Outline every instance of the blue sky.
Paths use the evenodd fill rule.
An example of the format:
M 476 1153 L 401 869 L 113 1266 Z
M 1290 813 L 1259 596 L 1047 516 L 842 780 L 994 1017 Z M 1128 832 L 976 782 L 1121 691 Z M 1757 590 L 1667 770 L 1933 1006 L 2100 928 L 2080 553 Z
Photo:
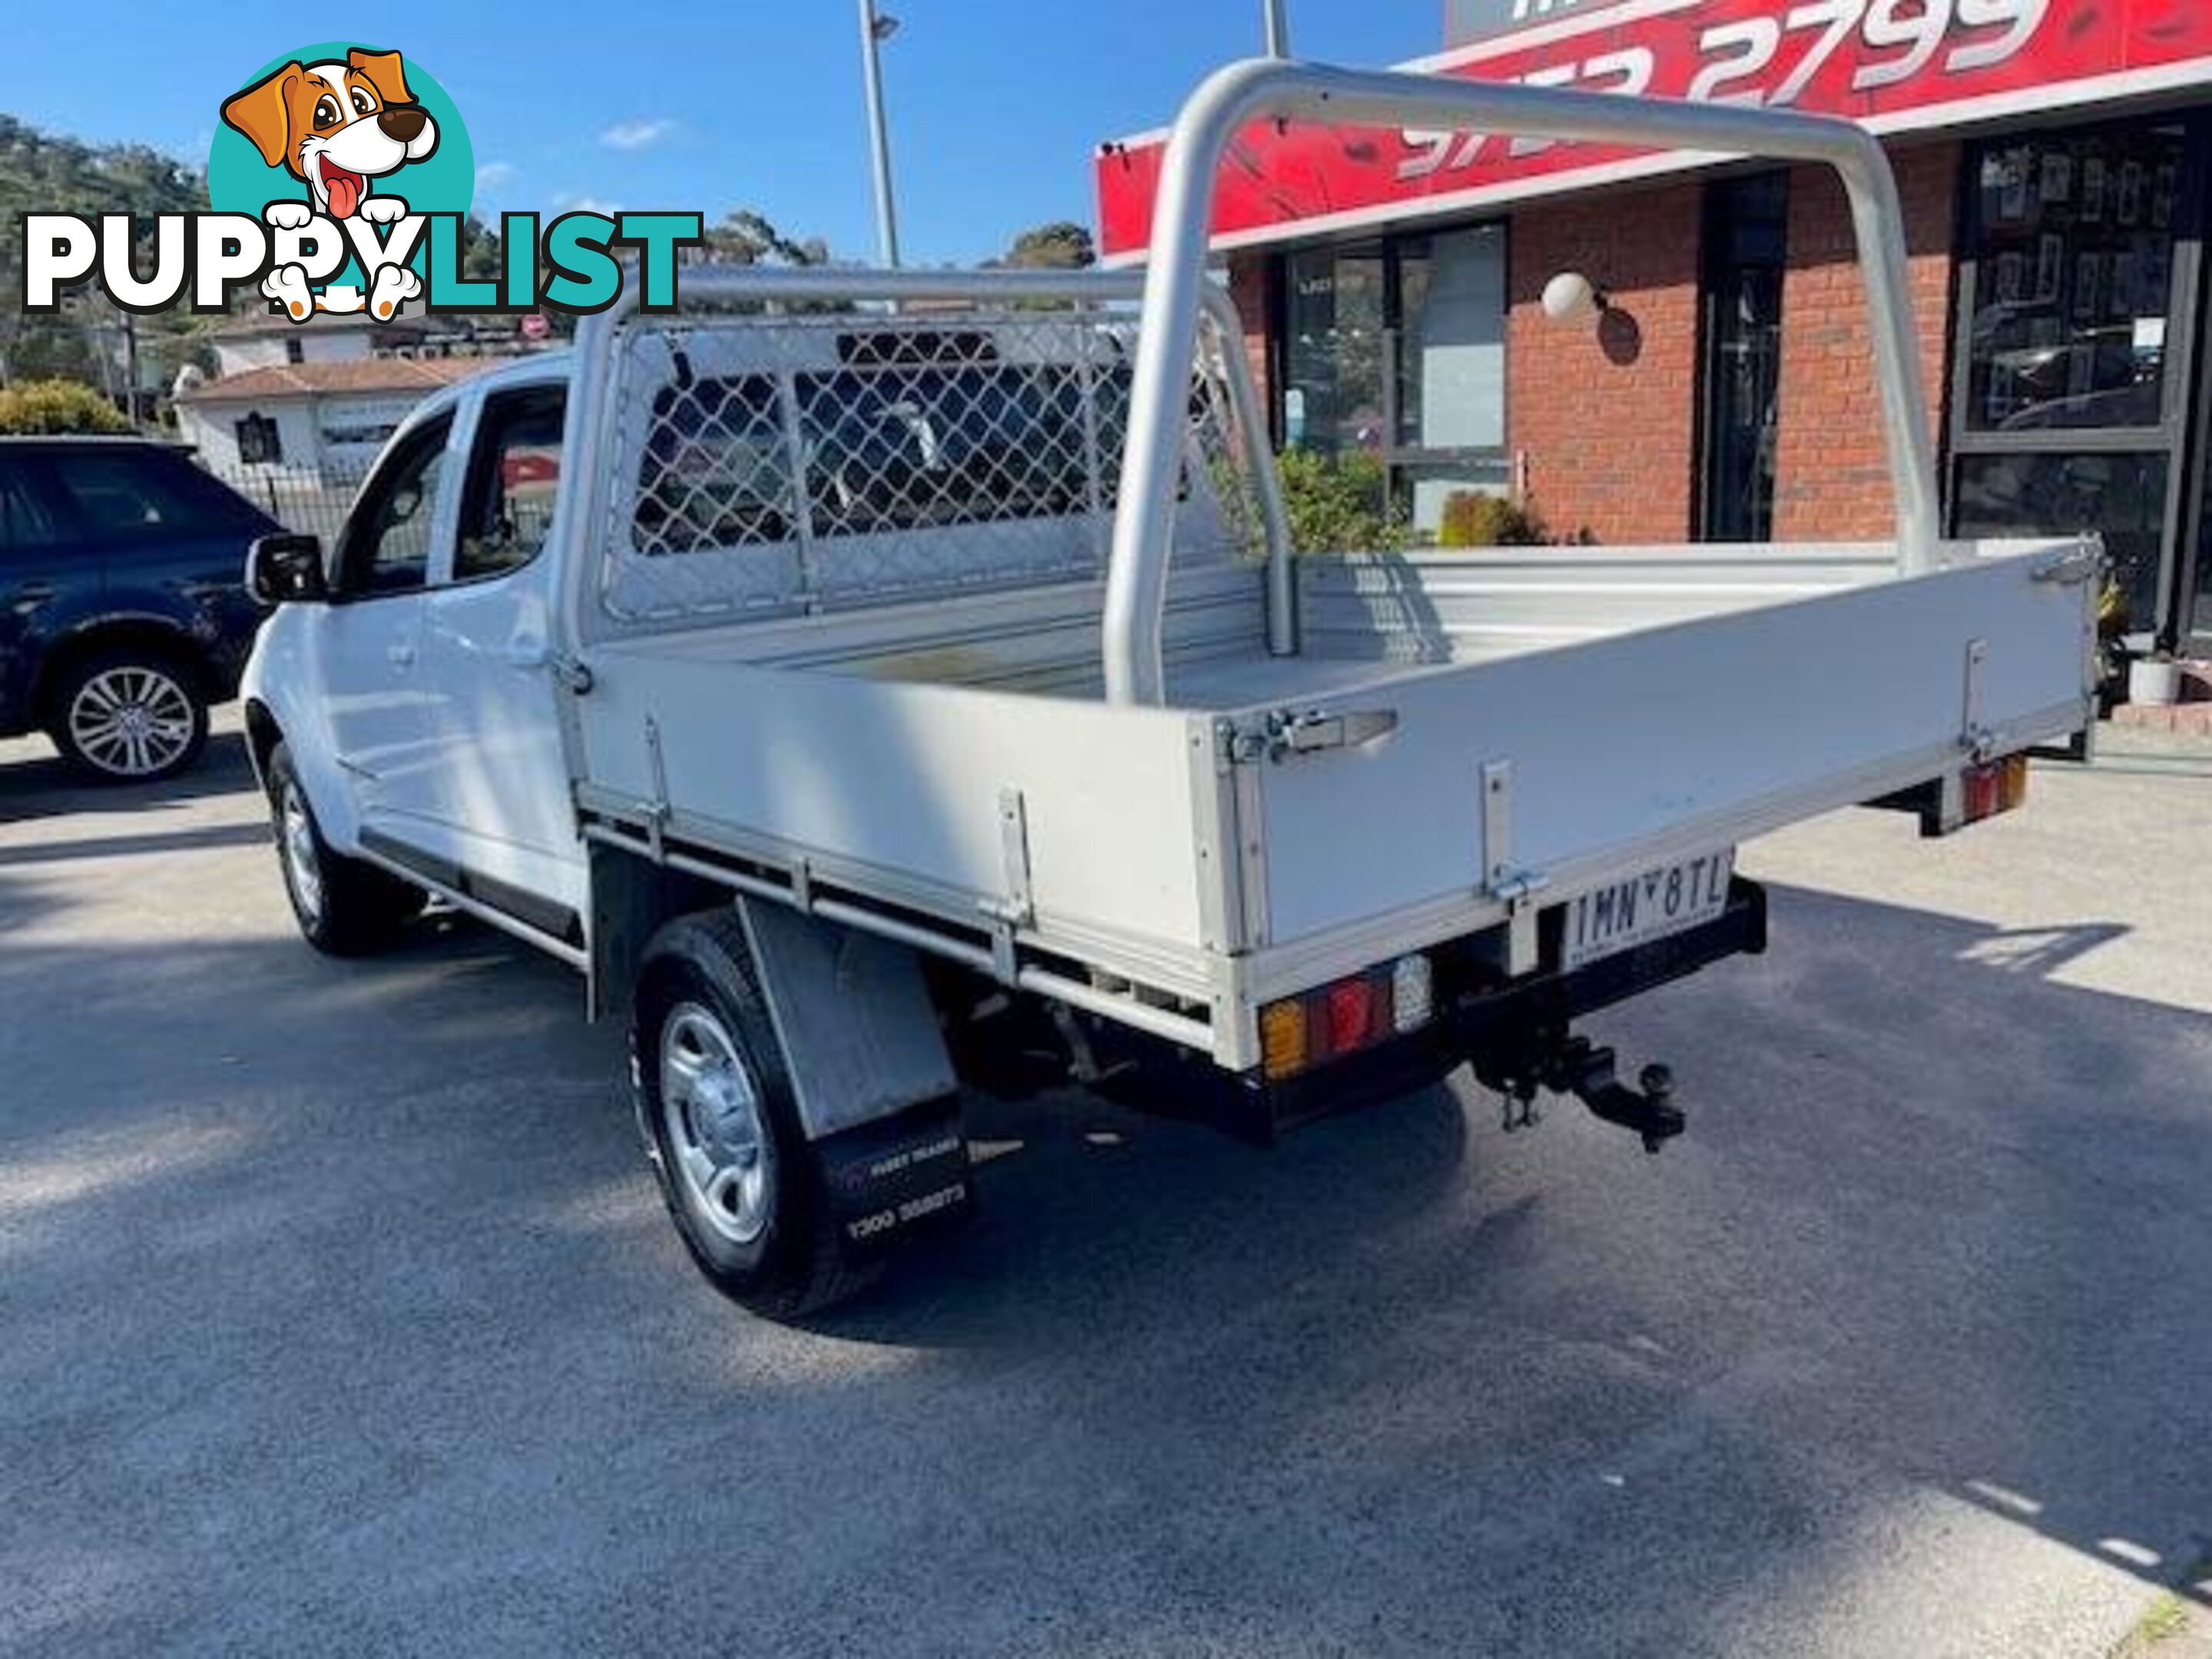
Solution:
M 755 206 L 794 238 L 822 234 L 841 255 L 868 257 L 874 242 L 854 0 L 529 0 L 392 7 L 389 33 L 369 41 L 422 61 L 456 99 L 476 145 L 479 210 L 601 205 L 722 211 Z M 884 51 L 904 252 L 909 263 L 969 263 L 999 251 L 1017 230 L 1054 217 L 1095 221 L 1087 160 L 1097 140 L 1158 125 L 1207 68 L 1258 47 L 1261 0 L 878 0 L 904 24 Z M 0 107 L 43 127 L 95 141 L 139 141 L 204 163 L 222 98 L 270 56 L 343 31 L 265 6 L 39 0 L 0 57 Z M 1443 0 L 1287 0 L 1293 45 L 1300 55 L 1367 64 L 1393 63 L 1438 47 Z

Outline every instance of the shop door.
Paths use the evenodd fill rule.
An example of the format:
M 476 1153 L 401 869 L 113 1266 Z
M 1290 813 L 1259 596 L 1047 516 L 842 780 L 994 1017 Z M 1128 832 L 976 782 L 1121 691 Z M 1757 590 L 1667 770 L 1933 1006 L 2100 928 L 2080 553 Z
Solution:
M 1702 349 L 1698 507 L 1700 538 L 1722 543 L 1765 541 L 1772 536 L 1778 407 L 1783 334 L 1782 301 L 1786 264 L 1789 174 L 1772 172 L 1711 185 L 1705 193 L 1702 249 Z
M 1953 530 L 1963 537 L 2100 532 L 2114 560 L 2113 628 L 2138 647 L 2178 632 L 2195 481 L 2184 464 L 2197 359 L 2196 335 L 2206 128 L 2200 118 L 2174 118 L 1995 140 L 1970 150 L 1951 426 Z

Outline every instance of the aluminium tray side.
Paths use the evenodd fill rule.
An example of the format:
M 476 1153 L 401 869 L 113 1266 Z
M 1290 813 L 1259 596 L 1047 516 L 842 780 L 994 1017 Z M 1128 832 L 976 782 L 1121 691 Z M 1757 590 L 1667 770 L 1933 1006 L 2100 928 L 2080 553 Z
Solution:
M 1969 726 L 1988 727 L 2009 749 L 2078 729 L 2087 717 L 2095 584 L 2039 580 L 2038 573 L 2078 546 L 2070 542 L 1931 574 L 1431 672 L 1332 696 L 1332 709 L 1389 708 L 1398 728 L 1376 744 L 1260 767 L 1257 792 L 1267 876 L 1267 943 L 1280 945 L 1482 894 L 1489 884 L 1479 781 L 1486 763 L 1512 766 L 1510 864 L 1559 882 L 1652 854 L 1688 832 L 1724 842 L 1759 821 L 1762 804 L 1801 801 L 1813 812 L 1935 775 L 1967 756 Z M 1968 647 L 1978 640 L 1986 650 L 1970 677 Z
M 758 666 L 686 653 L 678 639 L 639 641 L 594 654 L 595 686 L 577 705 L 590 799 L 641 822 L 657 806 L 715 845 L 780 862 L 802 859 L 880 898 L 981 927 L 1000 914 L 1032 912 L 1024 934 L 1172 990 L 1203 999 L 1212 981 L 1205 954 L 1219 933 L 1218 885 L 1200 874 L 1218 815 L 1206 769 L 1193 763 L 1209 727 L 1183 714 L 960 687 Z M 1004 819 L 1007 792 L 1018 792 L 1024 825 L 1013 854 Z

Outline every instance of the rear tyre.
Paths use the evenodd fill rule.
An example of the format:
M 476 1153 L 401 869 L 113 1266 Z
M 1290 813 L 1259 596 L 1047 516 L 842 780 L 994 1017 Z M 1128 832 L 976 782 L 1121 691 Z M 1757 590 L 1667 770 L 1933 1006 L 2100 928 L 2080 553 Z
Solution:
M 823 1309 L 861 1291 L 878 1276 L 874 1266 L 842 1261 L 817 1153 L 804 1137 L 787 1067 L 751 968 L 750 949 L 734 909 L 679 919 L 663 928 L 648 946 L 639 983 L 632 1033 L 632 1079 L 640 1126 L 670 1215 L 698 1267 L 722 1294 L 762 1316 L 786 1321 Z
M 192 764 L 204 749 L 208 733 L 208 710 L 195 675 L 181 659 L 154 647 L 130 647 L 100 653 L 67 672 L 55 689 L 49 735 L 67 761 L 88 778 L 107 785 L 151 782 L 174 776 Z
M 286 744 L 279 742 L 270 753 L 265 771 L 276 850 L 287 896 L 303 937 L 318 951 L 337 957 L 361 956 L 389 945 L 422 910 L 427 899 L 422 891 L 362 861 L 334 852 L 325 841 Z

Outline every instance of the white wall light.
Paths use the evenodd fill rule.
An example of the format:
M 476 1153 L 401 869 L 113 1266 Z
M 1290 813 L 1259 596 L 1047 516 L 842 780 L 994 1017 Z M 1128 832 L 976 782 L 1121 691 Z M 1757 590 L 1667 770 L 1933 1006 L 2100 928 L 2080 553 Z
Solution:
M 1610 298 L 1589 276 L 1578 271 L 1565 271 L 1553 277 L 1544 289 L 1541 302 L 1547 316 L 1561 324 L 1584 321 L 1600 315 L 1610 308 Z

